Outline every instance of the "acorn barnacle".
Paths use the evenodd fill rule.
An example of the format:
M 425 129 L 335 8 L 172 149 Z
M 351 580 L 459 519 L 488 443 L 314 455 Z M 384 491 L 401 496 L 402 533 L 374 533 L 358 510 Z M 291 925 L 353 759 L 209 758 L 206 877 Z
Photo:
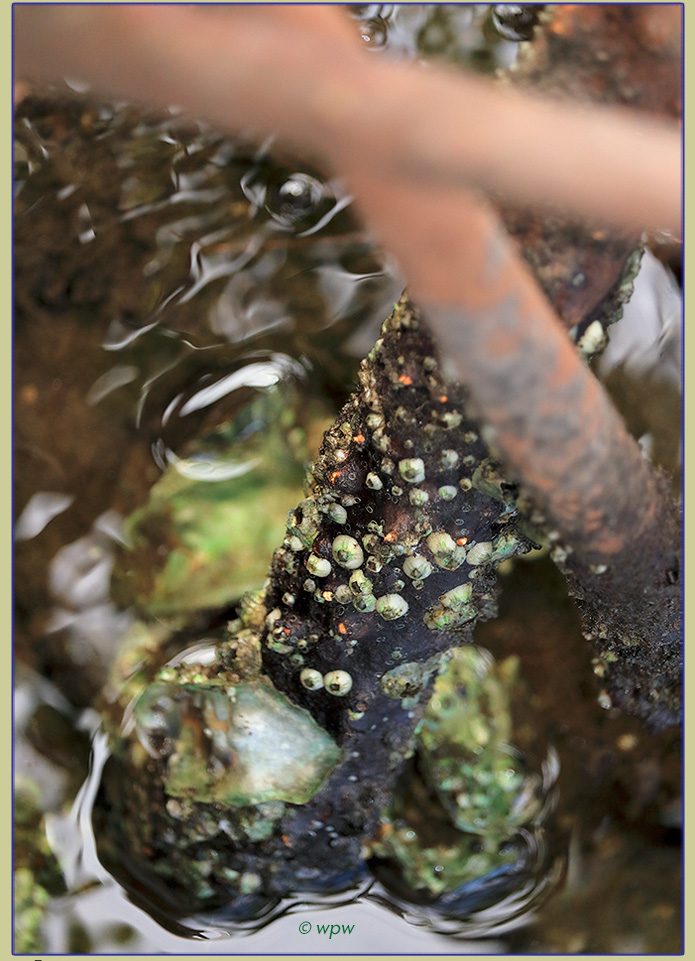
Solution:
M 364 553 L 358 541 L 354 538 L 348 535 L 341 534 L 334 539 L 332 543 L 332 553 L 334 558 L 338 564 L 345 568 L 353 570 L 360 568 L 364 560 Z
M 398 466 L 399 473 L 404 480 L 409 483 L 419 483 L 425 479 L 425 466 L 422 458 L 408 458 L 399 461 Z
M 312 553 L 309 556 L 306 561 L 306 567 L 309 572 L 316 577 L 327 577 L 331 572 L 331 565 L 329 561 Z
M 341 505 L 333 503 L 328 509 L 328 514 L 335 523 L 342 524 L 346 523 L 347 519 L 347 510 Z
M 304 668 L 300 674 L 300 682 L 307 690 L 316 690 L 322 688 L 324 685 L 324 679 L 320 672 L 311 668 Z
M 481 542 L 472 546 L 468 552 L 466 559 L 469 565 L 476 566 L 490 562 L 493 551 L 493 546 L 491 542 Z
M 379 597 L 376 601 L 376 611 L 384 620 L 394 620 L 403 616 L 408 612 L 409 606 L 406 600 L 400 594 L 389 594 Z
M 427 559 L 418 555 L 413 555 L 406 558 L 403 563 L 403 570 L 406 575 L 413 580 L 418 579 L 424 579 L 430 576 L 433 570 L 432 566 Z
M 330 694 L 340 697 L 347 695 L 352 688 L 353 682 L 351 675 L 347 672 L 342 670 L 335 670 L 327 673 L 323 678 L 323 685 Z
M 373 584 L 371 580 L 367 578 L 361 570 L 358 570 L 350 576 L 349 585 L 352 592 L 357 595 L 371 593 Z
M 346 584 L 342 584 L 335 588 L 334 594 L 335 600 L 342 604 L 346 604 L 352 602 L 353 595 L 350 587 Z
M 354 597 L 352 602 L 355 609 L 362 613 L 370 613 L 375 610 L 376 604 L 376 599 L 374 595 L 370 593 L 364 593 Z
M 431 534 L 427 539 L 427 545 L 434 556 L 435 561 L 439 567 L 449 570 L 455 570 L 462 564 L 466 557 L 466 553 L 465 548 L 461 545 L 457 544 L 449 534 L 443 531 L 439 531 Z

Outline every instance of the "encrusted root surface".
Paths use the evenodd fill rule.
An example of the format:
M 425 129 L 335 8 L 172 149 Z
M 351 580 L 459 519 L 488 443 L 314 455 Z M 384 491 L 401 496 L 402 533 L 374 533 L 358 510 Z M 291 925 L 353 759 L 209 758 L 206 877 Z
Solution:
M 182 805 L 165 795 L 165 761 L 138 758 L 138 745 L 127 747 L 103 781 L 103 803 L 111 809 L 101 846 L 125 843 L 143 872 L 163 874 L 198 907 L 246 898 L 245 887 L 276 897 L 298 890 L 329 890 L 353 884 L 363 870 L 363 844 L 373 838 L 403 762 L 413 753 L 413 731 L 422 714 L 432 682 L 448 649 L 470 642 L 475 621 L 495 615 L 496 566 L 502 559 L 527 550 L 534 544 L 517 529 L 515 489 L 501 478 L 475 425 L 466 419 L 464 391 L 444 384 L 430 335 L 406 297 L 400 300 L 360 372 L 360 386 L 327 434 L 307 485 L 307 497 L 290 515 L 286 537 L 274 556 L 264 602 L 252 613 L 261 639 L 263 669 L 277 688 L 308 711 L 342 748 L 341 760 L 312 799 L 304 805 L 282 804 L 261 840 L 249 825 L 259 809 L 200 803 Z
M 659 474 L 656 478 L 662 509 L 659 522 L 647 527 L 644 550 L 623 551 L 615 556 L 597 556 L 592 564 L 579 560 L 579 550 L 568 552 L 560 545 L 553 552 L 581 611 L 585 637 L 594 643 L 597 653 L 594 669 L 603 687 L 602 700 L 607 707 L 612 704 L 643 720 L 651 730 L 658 731 L 682 721 L 683 608 L 680 545 L 680 520 L 678 508 L 671 500 L 666 479 Z M 662 508 L 670 503 L 670 513 Z

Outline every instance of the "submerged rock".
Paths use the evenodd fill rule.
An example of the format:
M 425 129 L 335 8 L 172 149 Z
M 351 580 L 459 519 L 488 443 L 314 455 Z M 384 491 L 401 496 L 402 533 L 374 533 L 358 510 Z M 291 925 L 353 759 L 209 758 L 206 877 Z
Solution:
M 313 796 L 338 761 L 340 749 L 304 710 L 293 705 L 285 696 L 258 682 L 224 688 L 156 683 L 149 686 L 135 706 L 135 727 L 140 741 L 151 756 L 166 759 L 165 792 L 172 797 L 244 807 L 275 800 L 304 804 Z

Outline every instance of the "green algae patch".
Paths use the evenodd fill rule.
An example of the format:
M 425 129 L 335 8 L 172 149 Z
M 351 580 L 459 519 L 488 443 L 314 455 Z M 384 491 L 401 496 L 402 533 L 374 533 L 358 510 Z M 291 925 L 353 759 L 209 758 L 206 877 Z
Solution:
M 468 884 L 500 872 L 521 870 L 531 856 L 524 833 L 534 832 L 548 812 L 543 806 L 548 787 L 543 788 L 541 774 L 531 770 L 524 754 L 512 742 L 516 731 L 512 709 L 519 697 L 518 660 L 514 657 L 497 664 L 488 651 L 471 645 L 453 649 L 446 654 L 416 736 L 416 760 L 410 776 L 400 784 L 382 818 L 379 838 L 371 847 L 372 853 L 395 866 L 401 879 L 413 890 L 425 892 L 429 898 L 452 894 Z M 412 676 L 412 665 L 404 665 L 383 678 L 390 688 Z M 468 590 L 454 587 L 451 599 L 466 603 Z
M 154 486 L 148 505 L 129 519 L 128 532 L 133 548 L 124 555 L 125 569 L 119 576 L 119 592 L 133 596 L 138 607 L 155 616 L 170 616 L 206 608 L 222 607 L 263 583 L 271 553 L 284 532 L 288 511 L 294 506 L 301 489 L 301 477 L 260 477 L 253 470 L 248 476 L 213 483 L 191 481 L 167 474 Z
M 272 388 L 264 389 L 237 411 L 236 416 L 189 445 L 185 458 L 169 452 L 165 470 L 151 489 L 147 502 L 128 517 L 123 525 L 125 546 L 119 553 L 112 580 L 117 601 L 154 617 L 169 618 L 232 604 L 248 591 L 259 589 L 266 575 L 269 559 L 284 535 L 288 513 L 301 498 L 305 466 L 327 422 L 327 406 L 309 393 L 307 386 L 267 362 L 268 374 L 280 378 Z
M 14 846 L 14 949 L 17 953 L 38 955 L 45 951 L 43 928 L 47 909 L 52 899 L 66 894 L 66 886 L 60 867 L 46 836 L 45 823 L 41 805 L 41 790 L 31 781 L 20 779 L 17 784 L 14 801 L 15 819 Z
M 512 843 L 505 845 L 488 844 L 485 839 L 465 832 L 455 832 L 441 817 L 427 797 L 423 796 L 398 802 L 392 810 L 392 820 L 384 819 L 383 826 L 386 839 L 375 846 L 375 852 L 396 862 L 405 881 L 413 890 L 426 891 L 429 896 L 438 896 L 452 892 L 461 886 L 481 878 L 507 865 L 513 865 L 520 858 L 520 850 Z
M 512 834 L 521 825 L 533 819 L 539 802 L 539 777 L 528 776 L 522 755 L 512 744 L 513 729 L 511 694 L 516 677 L 517 662 L 511 659 L 498 665 L 485 650 L 471 646 L 456 649 L 445 670 L 437 679 L 418 734 L 418 743 L 427 777 L 458 830 L 491 835 L 500 841 Z

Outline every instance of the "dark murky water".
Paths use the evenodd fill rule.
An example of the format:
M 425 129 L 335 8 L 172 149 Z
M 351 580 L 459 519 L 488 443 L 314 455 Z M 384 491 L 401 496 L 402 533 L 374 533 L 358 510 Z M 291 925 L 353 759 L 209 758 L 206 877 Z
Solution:
M 152 669 L 121 643 L 144 618 L 159 626 L 150 643 L 155 663 L 216 641 L 240 593 L 261 583 L 271 550 L 281 539 L 287 510 L 299 500 L 304 469 L 326 427 L 352 387 L 355 370 L 404 284 L 395 263 L 365 235 L 342 188 L 302 160 L 273 154 L 272 144 L 247 145 L 175 116 L 145 116 L 129 106 L 86 102 L 66 90 L 33 93 L 18 107 L 16 128 L 15 527 L 16 551 L 16 774 L 20 804 L 28 810 L 27 863 L 35 866 L 38 837 L 57 868 L 41 881 L 48 897 L 42 929 L 47 953 L 269 953 L 643 952 L 680 950 L 679 752 L 675 735 L 650 738 L 631 719 L 612 717 L 597 704 L 590 658 L 563 585 L 546 559 L 520 563 L 503 576 L 500 617 L 480 628 L 476 639 L 499 659 L 521 653 L 521 676 L 531 699 L 537 738 L 557 761 L 548 789 L 557 803 L 551 829 L 538 835 L 537 874 L 489 899 L 470 885 L 448 918 L 399 894 L 387 871 L 344 894 L 285 901 L 257 920 L 232 924 L 212 917 L 160 924 L 134 904 L 97 857 L 91 812 L 108 749 L 94 702 L 104 688 L 113 711 Z M 646 451 L 678 477 L 680 299 L 668 275 L 652 257 L 600 370 Z M 365 44 L 388 55 L 441 57 L 489 71 L 509 64 L 528 29 L 527 10 L 476 5 L 424 6 L 362 5 L 351 10 Z M 240 513 L 222 524 L 218 501 L 239 503 Z M 319 934 L 318 925 L 354 925 L 352 933 Z M 30 782 L 41 784 L 42 800 L 32 799 Z

